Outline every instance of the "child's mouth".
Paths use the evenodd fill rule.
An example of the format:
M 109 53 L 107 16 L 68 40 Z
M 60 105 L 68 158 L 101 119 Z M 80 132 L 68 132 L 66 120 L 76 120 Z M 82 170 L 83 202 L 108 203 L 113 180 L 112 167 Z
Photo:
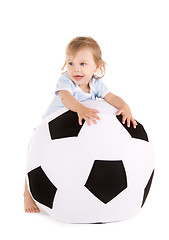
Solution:
M 79 81 L 80 80 L 84 77 L 80 75 L 76 75 L 74 76 L 75 80 Z

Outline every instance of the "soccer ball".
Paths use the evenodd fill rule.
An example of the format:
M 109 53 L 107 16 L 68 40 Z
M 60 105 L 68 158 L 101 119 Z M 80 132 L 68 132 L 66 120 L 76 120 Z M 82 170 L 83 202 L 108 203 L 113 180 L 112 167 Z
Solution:
M 135 130 L 132 125 L 129 129 L 126 124 L 122 124 L 122 116 L 116 116 L 117 109 L 112 106 L 103 100 L 92 100 L 83 103 L 85 106 L 99 110 L 99 116 L 101 119 L 97 121 L 97 124 L 92 123 L 89 127 L 85 121 L 79 126 L 77 113 L 71 111 L 65 108 L 57 111 L 49 116 L 35 129 L 28 149 L 27 162 L 27 174 L 29 188 L 33 198 L 42 209 L 59 221 L 70 223 L 87 223 L 108 222 L 124 220 L 130 218 L 138 212 L 144 204 L 150 188 L 154 172 L 153 155 L 153 148 L 142 125 L 139 123 Z

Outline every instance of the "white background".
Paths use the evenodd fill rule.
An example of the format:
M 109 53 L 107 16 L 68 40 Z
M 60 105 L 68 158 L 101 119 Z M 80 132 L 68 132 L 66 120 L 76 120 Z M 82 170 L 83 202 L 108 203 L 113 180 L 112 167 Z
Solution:
M 160 0 L 144 0 L 140 1 L 136 0 L 114 1 L 106 0 L 102 1 L 90 0 L 81 1 L 77 0 L 43 1 L 44 0 L 15 1 L 1 0 L 0 5 L 0 79 L 1 86 L 0 103 L 1 116 L 0 133 L 1 144 L 0 155 L 1 166 L 0 177 L 0 203 L 1 229 L 0 233 L 5 240 L 14 237 L 21 237 L 25 239 L 106 239 L 149 239 L 154 237 L 162 239 L 169 237 L 168 229 L 169 202 L 168 191 L 169 178 L 168 173 L 169 164 L 168 143 L 168 123 L 169 119 L 168 106 L 169 55 L 169 12 L 168 1 Z M 57 80 L 61 73 L 61 68 L 64 62 L 66 44 L 73 38 L 80 35 L 91 36 L 97 40 L 103 52 L 103 58 L 108 64 L 105 81 L 110 90 L 124 99 L 130 106 L 134 117 L 143 124 L 154 146 L 156 170 L 152 187 L 146 203 L 139 215 L 126 221 L 108 224 L 96 225 L 78 225 L 59 223 L 43 213 L 37 214 L 25 214 L 23 208 L 23 195 L 27 147 L 34 128 L 40 123 L 41 117 L 52 98 Z

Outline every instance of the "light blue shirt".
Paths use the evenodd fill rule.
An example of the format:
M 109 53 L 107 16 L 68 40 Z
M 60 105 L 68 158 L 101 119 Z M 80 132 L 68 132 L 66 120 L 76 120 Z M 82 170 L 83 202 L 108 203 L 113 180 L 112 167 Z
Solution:
M 76 84 L 70 79 L 66 71 L 58 80 L 56 87 L 54 96 L 52 101 L 46 111 L 42 118 L 44 118 L 56 111 L 64 107 L 64 106 L 61 101 L 59 96 L 58 93 L 59 90 L 65 90 L 69 91 L 72 95 L 74 97 L 80 102 L 86 101 L 89 100 L 94 100 L 97 98 L 104 98 L 107 93 L 110 92 L 105 85 L 102 78 L 99 78 L 97 79 L 93 77 L 89 83 L 90 89 L 90 93 L 85 92 Z

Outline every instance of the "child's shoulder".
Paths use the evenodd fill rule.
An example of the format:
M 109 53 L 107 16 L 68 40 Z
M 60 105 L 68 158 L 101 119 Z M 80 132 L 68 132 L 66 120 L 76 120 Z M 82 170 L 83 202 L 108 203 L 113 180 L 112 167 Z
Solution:
M 67 72 L 65 72 L 59 77 L 58 82 L 64 82 L 71 85 L 73 84 L 73 82 L 70 78 Z
M 71 78 L 70 80 L 69 76 L 67 72 L 66 72 L 62 73 L 62 74 L 59 79 L 67 80 L 71 81 Z
M 73 82 L 69 77 L 67 73 L 68 72 L 66 72 L 62 74 L 59 78 L 57 82 L 56 89 L 71 89 L 71 91 L 74 91 L 75 87 L 74 83 Z
M 92 80 L 93 85 L 100 85 L 103 81 L 103 77 L 97 78 L 93 77 Z

